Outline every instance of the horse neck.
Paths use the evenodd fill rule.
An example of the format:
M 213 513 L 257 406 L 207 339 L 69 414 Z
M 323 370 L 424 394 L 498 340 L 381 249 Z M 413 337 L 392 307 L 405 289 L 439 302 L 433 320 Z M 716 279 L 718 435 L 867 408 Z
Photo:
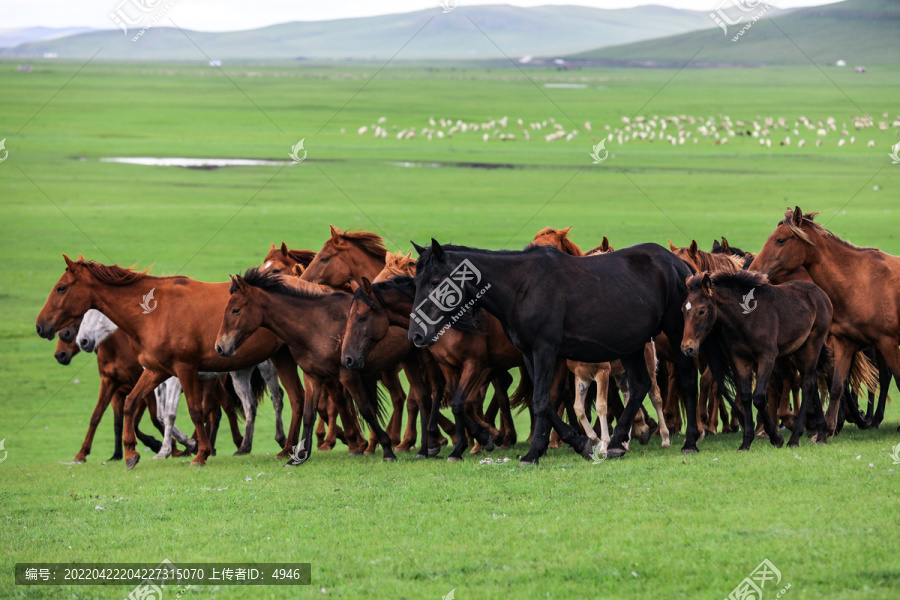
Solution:
M 103 314 L 112 324 L 121 329 L 130 337 L 140 341 L 142 332 L 152 321 L 142 317 L 143 309 L 139 306 L 143 298 L 150 290 L 160 286 L 160 279 L 151 277 L 145 277 L 128 284 L 119 286 L 104 283 L 94 279 L 91 283 L 94 300 L 91 307 Z
M 832 298 L 845 292 L 851 292 L 854 285 L 853 279 L 846 276 L 846 268 L 850 265 L 855 264 L 864 250 L 851 248 L 836 240 L 824 235 L 814 233 L 811 237 L 815 243 L 815 247 L 810 247 L 807 251 L 807 258 L 803 265 L 810 278 Z
M 721 288 L 716 290 L 714 298 L 717 308 L 718 315 L 716 321 L 716 327 L 727 332 L 743 331 L 743 327 L 748 322 L 741 306 L 743 299 L 743 295 L 739 290 L 732 288 Z
M 414 304 L 414 298 L 407 295 L 395 288 L 380 291 L 384 302 L 384 307 L 391 315 L 395 319 L 407 322 L 407 327 Z M 416 290 L 413 288 L 413 295 Z
M 516 278 L 514 282 L 510 282 L 510 273 L 528 273 L 533 268 L 535 263 L 530 264 L 523 264 L 526 255 L 518 254 L 484 254 L 447 251 L 447 258 L 457 265 L 467 258 L 481 274 L 481 281 L 473 286 L 479 290 L 490 285 L 490 289 L 479 299 L 479 305 L 502 322 L 507 322 L 507 314 L 515 304 L 516 286 L 523 278 Z
M 363 276 L 371 280 L 378 276 L 385 267 L 385 262 L 384 257 L 378 258 L 369 254 L 363 250 L 359 250 L 356 254 L 357 256 L 350 265 L 351 277 L 359 281 Z

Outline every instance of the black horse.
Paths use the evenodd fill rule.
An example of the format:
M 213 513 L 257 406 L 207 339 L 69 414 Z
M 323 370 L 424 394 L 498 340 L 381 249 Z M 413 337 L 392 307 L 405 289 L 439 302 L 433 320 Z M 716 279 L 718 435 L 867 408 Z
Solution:
M 693 270 L 670 252 L 655 244 L 641 244 L 612 253 L 586 257 L 573 257 L 549 247 L 533 247 L 520 251 L 494 251 L 440 244 L 432 238 L 431 249 L 414 245 L 420 254 L 415 281 L 417 290 L 408 338 L 419 347 L 434 344 L 444 328 L 457 321 L 477 305 L 497 317 L 514 346 L 522 352 L 534 385 L 535 430 L 531 448 L 519 464 L 536 464 L 547 449 L 551 423 L 562 439 L 587 459 L 594 449 L 586 436 L 579 436 L 551 409 L 550 390 L 557 360 L 568 359 L 589 362 L 623 361 L 631 392 L 629 402 L 616 426 L 608 448 L 607 458 L 621 457 L 637 411 L 651 385 L 644 358 L 644 345 L 661 331 L 667 333 L 673 349 L 680 349 L 684 324 L 681 307 L 687 294 L 685 280 Z M 696 420 L 697 372 L 692 360 L 677 351 L 678 380 L 687 402 L 687 433 L 682 453 L 697 453 L 698 430 Z

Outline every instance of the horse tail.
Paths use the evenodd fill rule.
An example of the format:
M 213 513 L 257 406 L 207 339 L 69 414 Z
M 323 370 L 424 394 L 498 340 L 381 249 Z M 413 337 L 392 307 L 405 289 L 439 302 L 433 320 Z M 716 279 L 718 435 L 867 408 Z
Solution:
M 231 374 L 229 374 L 225 377 L 224 386 L 228 401 L 236 414 L 237 420 L 242 423 L 245 419 L 245 415 L 242 403 L 234 387 Z
M 879 372 L 877 368 L 864 352 L 856 352 L 853 356 L 849 377 L 852 391 L 856 394 L 860 396 L 860 386 L 863 385 L 872 393 L 876 393 L 879 387 Z
M 252 372 L 250 381 L 251 385 L 252 395 L 257 405 L 261 405 L 263 401 L 267 387 L 266 382 L 261 373 L 258 367 L 254 367 Z
M 383 426 L 385 421 L 386 410 L 385 407 L 388 403 L 387 392 L 377 376 L 363 376 L 362 380 L 364 391 L 373 407 L 375 412 L 377 422 Z
M 701 352 L 707 363 L 715 380 L 719 392 L 733 409 L 735 402 L 738 377 L 735 366 L 728 349 L 725 345 L 723 337 L 714 330 L 701 345 Z
M 510 409 L 518 408 L 517 415 L 532 406 L 533 396 L 533 382 L 524 369 L 520 369 L 521 376 L 519 384 L 510 399 Z
M 829 374 L 833 374 L 834 370 L 834 352 L 832 348 L 824 343 L 818 359 L 816 368 L 817 376 L 817 382 L 820 398 L 828 398 L 830 393 L 830 385 Z

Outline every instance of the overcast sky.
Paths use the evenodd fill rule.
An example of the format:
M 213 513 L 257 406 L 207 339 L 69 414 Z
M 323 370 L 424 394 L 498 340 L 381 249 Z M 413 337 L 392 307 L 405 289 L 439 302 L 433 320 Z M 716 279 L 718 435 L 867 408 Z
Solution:
M 245 0 L 0 0 L 0 30 L 36 26 L 59 27 L 82 26 L 109 29 L 116 28 L 108 16 L 122 3 L 143 3 L 150 6 L 174 4 L 168 13 L 179 26 L 195 30 L 223 31 L 253 28 L 290 21 L 311 21 L 406 12 L 433 8 L 438 10 L 439 0 L 339 0 L 331 2 L 320 0 L 258 0 L 252 3 Z M 722 0 L 664 0 L 646 1 L 622 0 L 515 0 L 508 2 L 486 2 L 458 0 L 459 6 L 481 4 L 510 4 L 518 6 L 563 5 L 579 5 L 610 9 L 652 4 L 704 11 L 714 9 Z M 775 0 L 774 5 L 783 8 L 827 4 L 830 0 Z

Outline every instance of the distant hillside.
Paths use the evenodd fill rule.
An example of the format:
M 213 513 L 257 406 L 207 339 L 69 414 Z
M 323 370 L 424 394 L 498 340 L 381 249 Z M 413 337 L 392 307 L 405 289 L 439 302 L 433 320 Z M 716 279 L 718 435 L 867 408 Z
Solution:
M 503 5 L 460 7 L 443 15 L 435 2 L 435 8 L 406 14 L 314 22 L 293 22 L 253 30 L 222 33 L 187 32 L 203 53 L 176 28 L 154 27 L 135 43 L 130 40 L 137 31 L 131 28 L 126 37 L 121 30 L 97 31 L 50 41 L 29 43 L 0 51 L 0 56 L 38 57 L 47 52 L 57 53 L 60 58 L 88 58 L 103 48 L 100 59 L 150 60 L 205 60 L 204 53 L 217 60 L 313 58 L 317 59 L 348 58 L 384 60 L 391 57 L 427 23 L 426 27 L 400 52 L 399 59 L 463 59 L 502 58 L 504 53 L 516 58 L 528 55 L 557 56 L 599 47 L 634 42 L 708 27 L 710 22 L 705 12 L 680 10 L 656 6 L 609 10 L 572 6 L 515 7 Z
M 764 65 L 791 65 L 808 63 L 807 55 L 818 64 L 833 64 L 838 60 L 845 60 L 850 67 L 868 64 L 894 64 L 900 62 L 900 0 L 848 0 L 840 3 L 797 10 L 787 14 L 756 22 L 734 43 L 732 39 L 750 19 L 729 27 L 726 36 L 721 29 L 710 29 L 613 47 L 600 48 L 571 56 L 571 58 L 596 60 L 606 64 L 662 66 L 679 66 L 703 49 L 693 60 L 694 66 L 706 64 Z M 752 18 L 756 11 L 744 13 Z
M 27 27 L 23 28 L 0 29 L 0 48 L 8 48 L 17 46 L 24 43 L 48 40 L 93 31 L 91 27 L 73 27 L 61 28 L 39 27 Z

